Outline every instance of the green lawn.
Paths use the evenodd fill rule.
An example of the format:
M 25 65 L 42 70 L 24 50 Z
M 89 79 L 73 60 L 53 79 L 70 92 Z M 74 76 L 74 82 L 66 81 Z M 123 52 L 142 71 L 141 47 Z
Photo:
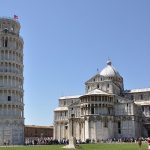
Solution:
M 77 147 L 77 150 L 147 150 L 148 149 L 146 144 L 142 144 L 142 145 L 141 149 L 139 148 L 137 144 L 82 144 L 84 145 L 79 145 L 81 146 Z M 60 145 L 50 145 L 48 146 L 24 146 L 20 147 L 22 146 L 16 147 L 0 147 L 0 150 L 66 150 L 62 148 L 64 146 Z

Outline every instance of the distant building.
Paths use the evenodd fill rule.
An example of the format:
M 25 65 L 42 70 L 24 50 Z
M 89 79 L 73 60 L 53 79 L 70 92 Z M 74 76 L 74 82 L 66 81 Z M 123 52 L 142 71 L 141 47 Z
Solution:
M 43 126 L 29 125 L 25 125 L 25 138 L 34 137 L 53 137 L 53 126 Z
M 18 18 L 0 18 L 0 145 L 6 144 L 23 144 L 24 142 L 24 106 L 23 97 L 24 93 L 23 88 L 23 80 L 24 82 L 23 73 L 23 44 L 24 44 L 23 40 L 19 34 L 20 32 L 20 24 L 16 19 Z
M 69 96 L 59 97 L 59 107 L 54 110 L 54 138 L 59 140 L 64 138 L 68 139 L 70 135 L 75 136 L 77 140 L 86 141 L 86 139 L 97 140 L 105 140 L 111 138 L 129 138 L 133 137 L 136 138 L 141 137 L 146 137 L 150 136 L 150 88 L 142 89 L 124 90 L 123 77 L 119 73 L 112 65 L 111 61 L 108 61 L 106 66 L 103 70 L 92 77 L 85 83 L 85 95 Z M 71 124 L 73 120 L 73 125 Z

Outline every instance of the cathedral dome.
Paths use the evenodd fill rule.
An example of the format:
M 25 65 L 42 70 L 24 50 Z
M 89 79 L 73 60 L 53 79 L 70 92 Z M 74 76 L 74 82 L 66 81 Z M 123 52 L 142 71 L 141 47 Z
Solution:
M 109 61 L 111 60 L 107 61 L 107 65 L 100 73 L 100 75 L 107 77 L 121 77 L 119 73 L 112 65 L 111 61 Z

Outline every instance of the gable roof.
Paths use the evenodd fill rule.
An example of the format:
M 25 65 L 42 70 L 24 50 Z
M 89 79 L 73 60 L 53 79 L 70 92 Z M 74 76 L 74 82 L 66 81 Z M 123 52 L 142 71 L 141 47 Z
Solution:
M 91 91 L 86 94 L 85 94 L 80 97 L 84 96 L 91 95 L 112 95 L 114 94 L 107 93 L 99 89 L 95 89 Z

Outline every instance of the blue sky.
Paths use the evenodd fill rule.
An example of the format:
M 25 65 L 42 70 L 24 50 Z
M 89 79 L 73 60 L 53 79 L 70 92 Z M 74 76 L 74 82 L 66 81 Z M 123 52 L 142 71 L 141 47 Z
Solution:
M 24 86 L 25 120 L 25 124 L 46 125 L 51 125 L 53 122 L 53 110 L 58 106 L 58 100 L 59 96 L 84 94 L 84 82 L 97 73 L 97 69 L 102 70 L 106 65 L 107 58 L 110 58 L 114 66 L 124 78 L 125 89 L 142 88 L 150 87 L 150 68 L 149 70 L 150 61 L 150 0 L 76 0 L 27 0 L 23 1 L 17 0 L 0 0 L 0 16 L 13 17 L 14 14 L 18 15 L 22 27 L 20 33 L 24 40 Z

